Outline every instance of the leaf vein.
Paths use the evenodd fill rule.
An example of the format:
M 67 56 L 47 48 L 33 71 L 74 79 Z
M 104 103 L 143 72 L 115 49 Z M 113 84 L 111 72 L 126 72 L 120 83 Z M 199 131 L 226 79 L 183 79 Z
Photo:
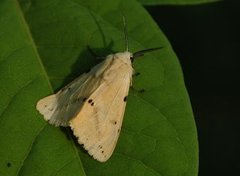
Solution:
M 39 131 L 33 139 L 30 145 L 29 144 L 29 148 L 24 158 L 23 159 L 19 168 L 17 171 L 17 175 L 16 173 L 17 176 L 20 174 L 23 167 L 24 163 L 29 155 L 32 149 L 33 145 L 36 140 L 36 139 L 43 130 L 47 125 L 48 124 L 44 124 L 40 129 Z
M 158 174 L 156 175 L 162 176 L 163 174 L 157 171 L 151 167 L 147 165 L 142 161 L 133 157 L 127 155 L 122 153 L 116 152 L 116 155 L 120 155 L 127 158 L 135 161 L 139 163 L 138 164 L 144 165 L 142 166 L 148 170 L 153 171 L 151 172 Z
M 15 1 L 15 3 L 16 7 L 19 12 L 19 13 L 23 27 L 26 29 L 27 33 L 28 36 L 34 51 L 37 58 L 39 64 L 43 72 L 47 82 L 50 90 L 53 92 L 53 88 L 52 87 L 46 71 L 40 57 L 38 53 L 37 48 L 35 44 L 29 28 L 24 16 L 24 15 L 21 9 L 20 5 L 18 1 Z M 82 169 L 83 167 L 81 165 L 81 160 L 78 154 L 77 154 L 77 150 L 75 145 L 73 144 L 73 147 L 77 155 L 75 155 L 79 158 L 79 164 Z M 72 143 L 73 143 L 73 138 L 71 137 L 72 141 L 71 139 Z M 28 156 L 27 154 L 26 158 Z M 26 159 L 25 157 L 24 161 Z M 46 125 L 43 127 L 44 128 Z M 34 140 L 32 143 L 33 144 Z M 84 170 L 83 171 L 84 173 Z
M 0 117 L 4 115 L 4 114 L 8 108 L 12 103 L 13 101 L 17 96 L 18 95 L 20 94 L 22 90 L 23 90 L 36 80 L 37 80 L 37 77 L 31 80 L 26 82 L 26 84 L 25 84 L 16 91 L 17 92 L 13 94 L 12 97 L 10 97 L 8 102 L 6 103 L 5 107 L 3 107 L 1 114 L 0 112 Z
M 186 153 L 186 148 L 181 138 L 177 129 L 176 128 L 167 117 L 163 114 L 162 113 L 159 109 L 158 107 L 157 107 L 152 103 L 139 96 L 135 95 L 133 95 L 140 99 L 146 103 L 150 105 L 157 111 L 162 114 L 165 118 L 164 119 L 172 126 L 172 130 L 173 128 L 176 134 L 176 138 L 179 142 L 180 140 L 181 145 L 182 145 L 184 150 L 184 154 L 187 159 L 187 169 L 189 166 L 189 159 Z

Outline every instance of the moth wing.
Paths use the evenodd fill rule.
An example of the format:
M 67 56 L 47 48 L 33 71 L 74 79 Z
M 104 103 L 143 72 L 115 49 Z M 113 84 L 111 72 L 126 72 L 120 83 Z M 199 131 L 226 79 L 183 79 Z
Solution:
M 132 72 L 125 72 L 125 76 L 119 75 L 121 76 L 117 77 L 110 82 L 106 81 L 102 83 L 98 89 L 89 97 L 88 102 L 85 103 L 80 111 L 77 116 L 70 121 L 70 125 L 73 131 L 74 135 L 78 137 L 78 141 L 88 152 L 92 156 L 99 161 L 103 162 L 109 159 L 112 154 L 117 142 L 119 135 L 121 127 L 125 109 L 126 103 L 126 97 L 128 94 L 131 78 Z
M 99 77 L 106 69 L 110 63 L 112 58 L 110 58 L 105 60 L 91 69 L 90 73 L 85 73 L 80 76 L 76 79 L 60 90 L 55 94 L 46 97 L 38 101 L 36 107 L 39 112 L 43 115 L 45 120 L 52 124 L 56 126 L 69 126 L 69 120 L 76 116 L 76 115 L 81 109 L 85 100 L 98 88 L 101 83 L 101 79 Z

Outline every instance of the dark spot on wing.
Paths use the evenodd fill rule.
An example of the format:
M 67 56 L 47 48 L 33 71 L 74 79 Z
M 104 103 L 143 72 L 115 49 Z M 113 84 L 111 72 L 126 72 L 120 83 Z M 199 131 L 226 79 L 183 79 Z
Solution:
M 120 129 L 118 129 L 118 134 L 120 131 Z
M 124 97 L 124 102 L 128 101 L 127 100 L 127 96 Z
M 88 103 L 90 103 L 94 100 L 90 99 L 89 98 Z
M 68 87 L 68 91 L 72 90 L 71 89 L 71 87 Z
M 44 107 L 47 107 L 47 105 L 44 105 Z
M 94 102 L 92 102 L 91 105 L 92 107 L 94 104 Z
M 117 121 L 115 121 L 114 123 L 116 126 L 117 122 Z
M 101 149 L 102 149 L 102 146 L 101 145 L 97 146 Z
M 104 153 L 103 149 L 101 152 L 102 153 Z
M 64 87 L 60 90 L 61 92 L 65 91 L 66 88 Z
M 7 164 L 7 167 L 11 167 L 11 163 L 9 161 Z

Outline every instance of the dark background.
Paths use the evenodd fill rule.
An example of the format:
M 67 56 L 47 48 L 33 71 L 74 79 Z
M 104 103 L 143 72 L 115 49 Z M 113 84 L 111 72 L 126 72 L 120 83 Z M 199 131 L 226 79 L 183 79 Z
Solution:
M 186 85 L 190 97 L 198 131 L 200 157 L 199 170 L 199 176 L 213 176 L 240 175 L 240 117 L 239 113 L 240 105 L 240 28 L 240 5 L 239 1 L 221 2 L 207 4 L 186 6 L 162 6 L 146 7 L 167 37 L 172 45 L 181 63 L 184 75 Z

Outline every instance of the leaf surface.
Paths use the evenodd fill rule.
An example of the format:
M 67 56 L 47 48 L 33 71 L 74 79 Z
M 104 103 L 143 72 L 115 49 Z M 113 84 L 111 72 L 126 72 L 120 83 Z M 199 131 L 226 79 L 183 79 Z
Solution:
M 198 161 L 198 149 L 196 129 L 189 99 L 184 84 L 182 72 L 178 60 L 166 38 L 149 15 L 137 1 L 131 0 L 102 1 L 96 0 L 83 1 L 79 0 L 24 0 L 16 1 L 3 0 L 0 5 L 1 21 L 4 27 L 0 29 L 1 42 L 0 61 L 0 94 L 2 98 L 0 102 L 0 121 L 1 125 L 0 132 L 0 175 L 85 175 L 181 175 L 190 176 L 197 175 Z M 99 62 L 86 49 L 89 45 L 97 54 L 103 56 L 113 52 L 124 51 L 122 12 L 126 16 L 130 51 L 134 52 L 143 49 L 162 46 L 162 50 L 147 54 L 134 62 L 134 69 L 141 74 L 133 79 L 133 84 L 136 89 L 145 88 L 145 93 L 130 91 L 121 134 L 116 148 L 112 157 L 105 163 L 100 163 L 89 156 L 76 141 L 69 129 L 50 126 L 35 109 L 36 102 L 41 98 L 48 95 L 62 87 L 81 74 Z

